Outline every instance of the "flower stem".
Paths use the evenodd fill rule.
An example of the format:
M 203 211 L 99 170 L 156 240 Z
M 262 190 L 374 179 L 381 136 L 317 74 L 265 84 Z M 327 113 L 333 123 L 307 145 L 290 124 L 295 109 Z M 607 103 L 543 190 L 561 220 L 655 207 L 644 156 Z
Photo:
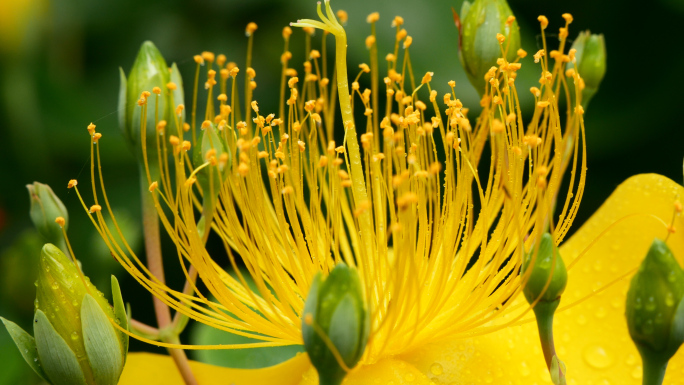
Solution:
M 147 266 L 151 273 L 164 285 L 165 281 L 160 240 L 159 223 L 154 202 L 147 187 L 148 183 L 145 170 L 141 170 L 140 174 L 141 180 L 141 200 L 145 246 L 147 261 Z M 173 349 L 167 349 L 173 359 L 184 380 L 187 385 L 196 385 L 198 384 L 192 372 L 186 355 L 183 350 Z M 171 323 L 171 316 L 169 307 L 154 295 L 153 301 L 156 318 L 160 330 L 165 330 Z M 173 335 L 165 342 L 178 343 L 178 336 Z
M 642 351 L 643 371 L 643 376 L 642 385 L 662 385 L 663 383 L 668 361 L 667 359 L 662 359 L 659 357 L 655 357 L 650 354 L 645 354 L 644 355 Z

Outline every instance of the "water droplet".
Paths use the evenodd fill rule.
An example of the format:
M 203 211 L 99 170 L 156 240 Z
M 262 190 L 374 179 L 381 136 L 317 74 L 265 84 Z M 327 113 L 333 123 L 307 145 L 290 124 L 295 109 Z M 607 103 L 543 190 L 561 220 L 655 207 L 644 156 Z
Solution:
M 592 345 L 584 350 L 584 358 L 587 363 L 591 366 L 598 369 L 604 369 L 608 367 L 613 364 L 613 359 L 609 353 L 601 346 L 597 345 Z
M 525 361 L 521 362 L 520 373 L 523 377 L 526 377 L 530 375 L 531 371 L 529 367 Z
M 412 373 L 408 373 L 404 378 L 406 382 L 411 382 L 415 381 L 415 375 Z
M 654 330 L 653 324 L 653 320 L 649 319 L 650 320 L 646 320 L 645 324 L 643 326 L 643 332 L 646 334 L 652 334 Z
M 668 292 L 666 296 L 666 298 L 665 302 L 668 307 L 670 307 L 674 306 L 674 299 L 673 294 L 672 292 Z
M 34 283 L 35 286 L 38 287 L 38 281 L 37 279 Z
M 34 358 L 34 362 L 37 362 L 38 360 L 38 358 Z
M 642 366 L 641 365 L 637 365 L 634 369 L 631 374 L 633 378 L 637 379 L 641 379 L 643 374 Z
M 75 341 L 79 339 L 79 337 L 78 333 L 74 331 L 71 335 L 71 339 Z
M 585 316 L 583 315 L 579 315 L 577 319 L 577 323 L 580 325 L 585 325 L 587 322 L 587 320 Z
M 634 304 L 634 309 L 638 310 L 642 308 L 642 301 L 641 297 L 636 296 Z
M 59 284 L 58 286 L 57 282 L 53 282 L 51 285 L 51 287 L 54 291 L 55 290 L 59 289 Z
M 75 300 L 73 300 L 72 303 L 73 306 L 76 307 L 78 306 L 78 302 Z
M 656 308 L 656 302 L 654 297 L 650 295 L 644 307 L 646 311 L 654 311 Z
M 433 363 L 430 368 L 430 372 L 434 375 L 438 376 L 442 374 L 443 374 L 443 368 L 441 364 L 437 363 Z
M 668 275 L 667 280 L 671 283 L 675 282 L 676 278 L 676 276 L 675 271 L 671 271 Z
M 596 312 L 595 315 L 596 317 L 600 319 L 605 318 L 605 317 L 607 314 L 607 312 L 605 308 L 603 307 L 599 307 Z

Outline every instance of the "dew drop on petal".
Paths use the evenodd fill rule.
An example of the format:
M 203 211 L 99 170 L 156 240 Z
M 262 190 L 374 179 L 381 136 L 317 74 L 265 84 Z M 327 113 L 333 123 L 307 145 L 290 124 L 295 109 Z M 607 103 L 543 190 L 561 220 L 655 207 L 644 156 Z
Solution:
M 605 350 L 602 346 L 596 345 L 591 345 L 584 350 L 584 358 L 587 364 L 595 368 L 599 369 L 603 369 L 608 367 L 613 364 L 613 359 L 609 352 Z
M 433 363 L 430 368 L 430 372 L 434 375 L 438 376 L 442 374 L 443 374 L 443 368 L 441 364 L 437 363 Z

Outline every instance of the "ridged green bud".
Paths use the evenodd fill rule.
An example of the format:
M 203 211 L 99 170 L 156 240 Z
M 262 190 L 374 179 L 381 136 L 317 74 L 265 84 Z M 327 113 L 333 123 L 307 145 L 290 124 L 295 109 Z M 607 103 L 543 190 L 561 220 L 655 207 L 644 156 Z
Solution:
M 631 336 L 642 355 L 657 355 L 668 361 L 684 341 L 684 307 L 682 299 L 684 295 L 684 272 L 665 243 L 659 239 L 655 239 L 638 271 L 632 279 L 626 301 L 626 315 L 628 327 Z
M 363 355 L 368 339 L 370 328 L 370 318 L 365 303 L 360 280 L 357 271 L 342 263 L 334 268 L 327 278 L 323 279 L 320 274 L 316 276 L 311 286 L 305 305 L 302 326 L 304 345 L 309 357 L 319 376 L 319 384 L 324 385 L 339 385 L 346 375 L 346 371 L 340 365 L 321 335 L 327 336 L 328 342 L 332 344 L 347 367 L 352 368 L 356 365 Z
M 584 83 L 584 89 L 582 89 L 582 106 L 586 109 L 587 105 L 598 89 L 606 71 L 606 52 L 604 36 L 601 34 L 591 34 L 589 30 L 580 33 L 573 43 L 571 48 L 576 50 L 575 58 L 576 58 L 578 72 Z M 575 94 L 573 81 L 567 82 L 571 88 L 571 93 L 573 100 Z M 574 68 L 572 63 L 568 63 L 567 68 Z
M 165 60 L 155 45 L 151 41 L 147 41 L 142 44 L 127 80 L 124 70 L 120 68 L 120 76 L 121 82 L 119 96 L 119 121 L 120 127 L 129 145 L 139 158 L 142 156 L 141 145 L 141 118 L 142 108 L 138 104 L 143 91 L 151 92 L 147 104 L 146 134 L 147 156 L 149 161 L 157 161 L 157 149 L 156 140 L 157 131 L 156 122 L 163 120 L 167 122 L 166 130 L 177 135 L 174 117 L 176 107 L 184 102 L 182 78 L 175 64 L 169 69 Z M 183 111 L 178 121 L 182 126 L 185 115 Z M 175 83 L 175 89 L 168 89 L 169 82 Z M 160 91 L 159 96 L 152 92 L 156 86 Z
M 34 321 L 34 338 L 17 325 L 3 318 L 2 320 L 25 359 L 38 375 L 53 385 L 116 385 L 124 366 L 128 349 L 128 336 L 115 328 L 111 323 L 110 318 L 123 328 L 128 330 L 128 324 L 118 283 L 112 276 L 112 289 L 114 300 L 114 309 L 110 306 L 102 294 L 86 277 L 81 275 L 75 264 L 69 259 L 54 245 L 46 244 L 41 251 L 39 276 L 36 282 L 37 290 Z
M 48 185 L 37 182 L 26 186 L 29 192 L 30 200 L 30 216 L 33 223 L 40 234 L 49 242 L 58 245 L 64 250 L 64 238 L 61 226 L 54 221 L 58 217 L 64 218 L 64 229 L 67 230 L 68 226 L 68 213 L 66 208 L 62 202 Z
M 553 242 L 552 237 L 548 232 L 542 235 L 538 248 L 534 244 L 529 253 L 527 253 L 523 262 L 523 272 L 525 273 L 530 267 L 533 269 L 523 292 L 527 300 L 530 304 L 539 298 L 539 302 L 552 302 L 558 300 L 565 289 L 567 282 L 567 271 L 558 249 Z M 534 266 L 529 266 L 534 261 Z M 536 251 L 536 259 L 533 257 Z M 551 277 L 550 284 L 548 278 Z
M 506 0 L 477 0 L 471 4 L 467 0 L 463 3 L 460 16 L 462 22 L 460 60 L 471 83 L 480 94 L 484 94 L 486 83 L 484 77 L 491 67 L 496 65 L 497 59 L 503 56 L 497 37 L 499 33 L 507 37 L 502 46 L 507 49 L 507 61 L 515 60 L 520 44 L 520 35 L 517 21 L 508 24 L 507 20 L 513 14 Z

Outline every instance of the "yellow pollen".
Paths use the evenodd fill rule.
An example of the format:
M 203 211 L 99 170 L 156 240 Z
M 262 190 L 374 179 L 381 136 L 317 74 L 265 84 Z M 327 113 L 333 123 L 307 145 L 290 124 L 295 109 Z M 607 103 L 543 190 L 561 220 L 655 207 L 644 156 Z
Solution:
M 152 89 L 152 93 L 157 94 L 155 95 L 160 95 L 161 93 L 161 89 L 159 87 L 155 87 Z
M 391 53 L 390 53 L 386 55 L 385 60 L 389 62 L 394 62 L 396 59 L 395 55 Z
M 550 103 L 551 102 L 545 101 L 541 101 L 537 102 L 537 107 L 544 108 L 548 107 Z
M 215 57 L 214 53 L 207 51 L 205 51 L 201 53 L 201 55 L 205 62 L 211 63 L 214 61 Z
M 281 191 L 283 195 L 287 195 L 295 193 L 294 192 L 294 188 L 291 186 L 285 186 Z
M 568 24 L 572 23 L 573 19 L 573 16 L 569 13 L 564 13 L 562 16 Z
M 506 25 L 511 26 L 515 20 L 515 16 L 511 15 L 509 16 L 508 17 L 506 21 Z
M 682 203 L 678 200 L 674 202 L 675 211 L 678 213 L 681 213 L 683 209 Z
M 540 15 L 537 20 L 540 22 L 542 30 L 546 28 L 548 25 L 548 20 L 545 16 L 541 15 Z
M 282 35 L 285 40 L 288 40 L 290 36 L 291 36 L 293 31 L 292 30 L 289 26 L 287 26 L 283 28 Z
M 244 177 L 248 175 L 249 171 L 249 167 L 246 163 L 242 162 L 241 162 L 238 167 L 238 173 L 242 176 Z
M 198 55 L 195 55 L 193 58 L 196 63 L 202 65 L 204 64 L 204 60 L 203 60 L 202 56 Z
M 245 31 L 245 35 L 248 37 L 252 36 L 252 35 L 258 28 L 257 24 L 253 22 L 251 22 L 247 24 Z
M 94 134 L 96 126 L 92 123 L 90 123 L 87 127 L 87 129 L 90 135 L 92 136 Z
M 182 142 L 181 148 L 185 151 L 189 151 L 191 147 L 191 142 L 190 142 L 186 140 Z
M 217 100 L 218 100 L 222 102 L 226 102 L 227 100 L 227 95 L 225 94 L 219 94 L 217 98 Z
M 57 218 L 56 216 L 55 223 L 57 223 L 60 227 L 64 227 L 65 223 L 65 218 L 58 216 Z
M 206 120 L 202 122 L 201 128 L 202 130 L 206 129 L 210 127 L 211 127 L 212 122 L 210 120 Z
M 158 186 L 158 182 L 156 181 L 152 183 L 151 183 L 148 190 L 151 192 L 155 191 L 156 190 Z
M 395 16 L 391 24 L 391 27 L 396 27 L 400 26 L 404 24 L 404 20 L 403 17 L 399 16 Z
M 373 35 L 368 35 L 365 40 L 365 44 L 368 49 L 370 49 L 376 41 L 376 37 Z
M 183 129 L 185 132 L 189 131 L 191 127 L 190 126 L 188 123 L 184 123 L 183 125 Z
M 94 143 L 97 143 L 102 136 L 102 134 L 100 133 L 95 133 L 92 137 Z
M 100 212 L 102 209 L 103 208 L 99 205 L 92 205 L 89 210 L 90 213 Z
M 74 187 L 78 184 L 77 180 L 73 179 L 72 179 L 68 182 L 68 186 L 67 186 L 69 189 Z
M 346 11 L 342 10 L 338 10 L 336 14 L 337 17 L 340 23 L 344 25 L 345 24 L 347 23 L 348 19 L 348 14 Z
M 167 89 L 171 90 L 172 91 L 177 89 L 177 87 L 176 83 L 172 82 L 170 82 L 166 84 Z
M 216 62 L 219 67 L 219 68 L 223 66 L 227 60 L 226 56 L 223 54 L 219 54 L 216 58 Z
M 519 49 L 518 49 L 516 53 L 518 57 L 523 58 L 525 58 L 527 56 L 527 52 L 523 49 L 521 48 Z
M 366 19 L 367 23 L 374 23 L 378 21 L 380 17 L 380 16 L 378 12 L 374 12 L 370 14 L 369 14 Z
M 505 40 L 505 36 L 502 34 L 501 33 L 497 33 L 496 37 L 499 42 L 499 43 L 503 43 Z

